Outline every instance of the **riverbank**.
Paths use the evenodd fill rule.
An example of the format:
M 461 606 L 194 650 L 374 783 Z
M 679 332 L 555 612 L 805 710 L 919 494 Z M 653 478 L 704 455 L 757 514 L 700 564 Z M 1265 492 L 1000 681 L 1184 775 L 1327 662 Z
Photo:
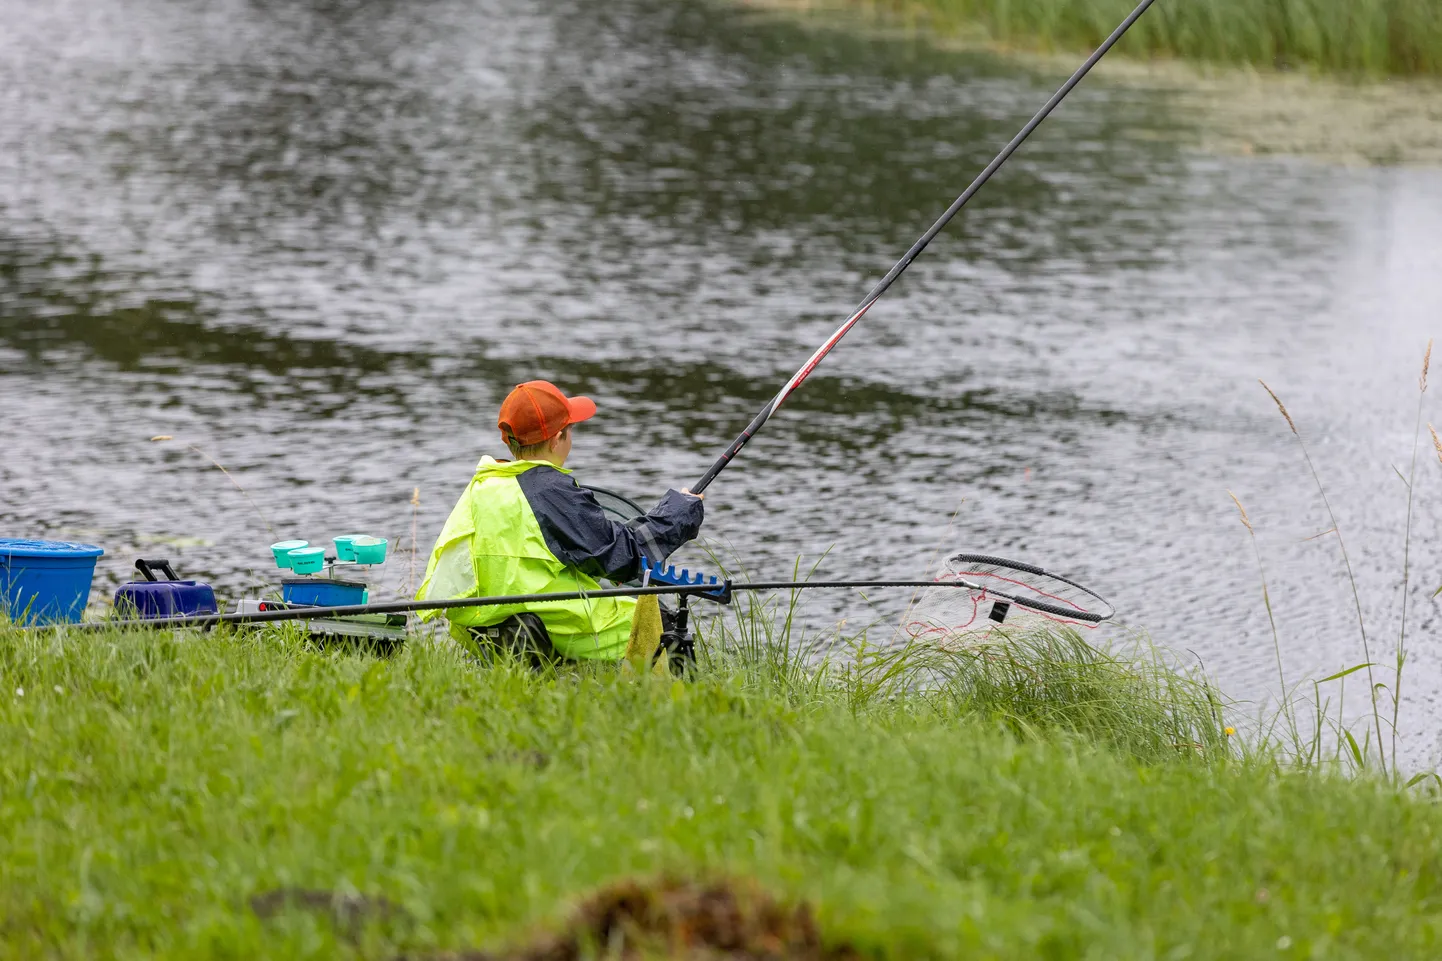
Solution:
M 986 651 L 962 648 L 921 665 L 862 658 L 869 669 L 818 675 L 751 634 L 689 683 L 579 672 L 543 678 L 512 667 L 481 671 L 447 646 L 418 641 L 392 660 L 312 651 L 293 636 L 29 635 L 0 628 L 0 957 L 345 958 L 575 957 L 624 935 L 667 957 L 790 957 L 1426 958 L 1435 950 L 1442 889 L 1442 811 L 1376 781 L 1286 770 L 1267 756 L 1243 756 L 1222 729 L 1210 691 L 1137 662 L 1084 654 L 1069 668 L 1045 660 L 1077 653 L 1068 639 Z M 946 682 L 915 694 L 917 667 Z
M 1156 4 L 1129 32 L 1118 51 L 1135 58 L 1179 58 L 1199 62 L 1285 70 L 1307 69 L 1358 75 L 1442 76 L 1442 19 L 1428 0 L 1279 0 L 1261 5 L 1243 0 L 1214 0 L 1205 4 Z M 1093 50 L 1135 7 L 1133 0 L 1053 0 L 1043 3 L 1015 3 L 1004 0 L 767 0 L 794 9 L 847 7 L 892 20 L 918 24 L 934 35 L 1035 52 Z
M 1276 61 L 1203 56 L 1149 47 L 1137 32 L 1163 9 L 1159 6 L 1148 13 L 1123 43 L 1095 69 L 1094 76 L 1110 84 L 1159 91 L 1174 100 L 1177 117 L 1191 121 L 1193 143 L 1205 152 L 1249 156 L 1296 156 L 1333 164 L 1442 167 L 1442 83 L 1435 70 L 1389 75 L 1382 71 L 1331 70 L 1312 62 L 1279 69 Z M 972 20 L 943 14 L 965 9 L 947 0 L 927 0 L 909 5 L 853 0 L 741 0 L 760 17 L 780 16 L 819 29 L 839 29 L 927 43 L 942 50 L 1000 55 L 1038 72 L 1068 74 L 1125 14 L 1129 1 L 1118 8 L 1115 20 L 1089 40 L 1089 34 L 1029 33 L 1016 28 L 1001 32 L 988 27 L 986 19 Z M 978 8 L 1005 10 L 1007 17 L 1029 15 L 1046 5 L 980 4 Z M 1211 6 L 1177 8 L 1210 16 Z M 1218 24 L 1236 23 L 1217 17 Z

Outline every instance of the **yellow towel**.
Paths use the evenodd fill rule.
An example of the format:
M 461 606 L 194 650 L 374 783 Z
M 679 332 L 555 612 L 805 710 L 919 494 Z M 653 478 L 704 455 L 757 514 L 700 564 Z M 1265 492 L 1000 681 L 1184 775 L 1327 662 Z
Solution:
M 663 629 L 658 598 L 654 595 L 645 595 L 637 598 L 625 659 L 637 673 L 651 672 L 663 676 L 668 669 L 664 658 L 652 661 L 660 642 Z

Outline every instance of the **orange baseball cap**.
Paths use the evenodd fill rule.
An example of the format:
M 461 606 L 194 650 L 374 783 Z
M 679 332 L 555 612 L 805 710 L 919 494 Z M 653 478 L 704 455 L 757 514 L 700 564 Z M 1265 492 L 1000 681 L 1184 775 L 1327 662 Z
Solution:
M 509 435 L 522 445 L 537 444 L 555 437 L 567 426 L 587 420 L 597 413 L 596 403 L 586 397 L 567 398 L 555 385 L 545 381 L 537 380 L 520 384 L 510 392 L 501 405 L 497 423 L 504 439 Z

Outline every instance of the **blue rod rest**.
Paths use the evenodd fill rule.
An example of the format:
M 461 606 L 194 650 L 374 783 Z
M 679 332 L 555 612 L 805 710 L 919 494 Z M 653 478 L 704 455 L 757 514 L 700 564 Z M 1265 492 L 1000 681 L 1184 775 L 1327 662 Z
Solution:
M 666 566 L 658 562 L 654 563 L 643 556 L 642 581 L 646 584 L 660 584 L 680 586 L 710 586 L 716 590 L 703 592 L 700 596 L 721 600 L 729 599 L 730 591 L 730 581 L 720 581 L 714 576 L 708 576 L 699 571 L 694 573 L 683 567 L 679 573 L 674 565 Z

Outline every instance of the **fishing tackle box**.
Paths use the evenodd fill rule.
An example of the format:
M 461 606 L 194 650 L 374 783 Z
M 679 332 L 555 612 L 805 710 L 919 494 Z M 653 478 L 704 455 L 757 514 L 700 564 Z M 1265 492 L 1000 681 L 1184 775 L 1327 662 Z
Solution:
M 282 583 L 282 600 L 289 605 L 324 607 L 359 605 L 367 603 L 369 599 L 367 586 L 363 583 L 336 579 L 302 577 L 298 578 L 283 578 Z
M 166 559 L 151 560 L 139 559 L 135 566 L 145 579 L 124 584 L 117 591 L 114 602 L 116 609 L 128 615 L 146 619 L 153 619 L 219 613 L 216 598 L 212 586 L 192 580 L 181 580 Z M 164 581 L 156 576 L 157 570 L 165 576 Z

